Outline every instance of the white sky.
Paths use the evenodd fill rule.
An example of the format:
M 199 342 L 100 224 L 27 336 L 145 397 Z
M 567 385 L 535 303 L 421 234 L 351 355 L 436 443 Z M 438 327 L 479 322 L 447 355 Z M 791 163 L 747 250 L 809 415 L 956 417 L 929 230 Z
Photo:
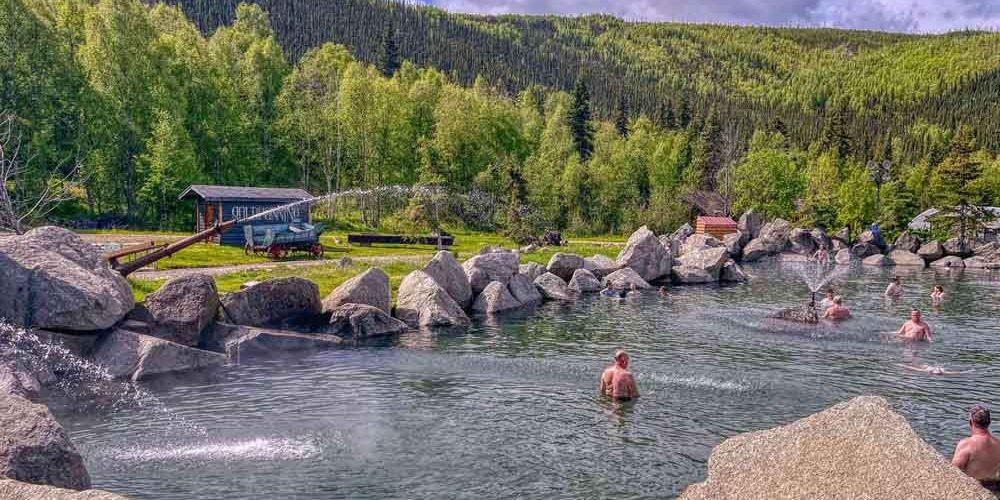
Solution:
M 418 0 L 422 2 L 456 12 L 491 14 L 512 13 L 545 14 L 573 14 L 606 13 L 633 20 L 680 21 L 684 22 L 797 26 L 816 26 L 908 32 L 942 32 L 969 28 L 994 30 L 1000 28 L 1000 0 L 644 0 Z

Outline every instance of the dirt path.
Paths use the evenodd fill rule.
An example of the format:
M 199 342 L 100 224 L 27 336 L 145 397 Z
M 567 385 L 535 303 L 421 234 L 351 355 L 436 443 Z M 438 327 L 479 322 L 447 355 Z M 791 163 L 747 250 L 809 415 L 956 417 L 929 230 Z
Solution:
M 211 276 L 215 276 L 250 271 L 270 270 L 283 267 L 342 266 L 342 259 L 325 259 L 321 260 L 307 260 L 280 262 L 271 262 L 225 266 L 171 269 L 159 271 L 155 270 L 137 271 L 128 276 L 132 279 L 145 281 L 167 279 L 194 274 L 203 274 Z M 397 262 L 420 262 L 428 260 L 433 256 L 425 255 L 398 255 L 396 256 L 379 256 L 350 259 L 351 262 L 370 264 L 381 264 Z

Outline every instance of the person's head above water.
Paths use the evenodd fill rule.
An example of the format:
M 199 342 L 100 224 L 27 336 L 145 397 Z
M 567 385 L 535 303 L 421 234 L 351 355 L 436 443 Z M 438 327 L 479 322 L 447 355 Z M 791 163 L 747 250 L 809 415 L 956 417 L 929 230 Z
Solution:
M 620 368 L 625 369 L 627 368 L 630 360 L 629 356 L 624 350 L 620 349 L 614 353 L 613 358 L 615 362 Z
M 891 282 L 897 284 L 901 283 L 900 282 L 900 277 L 898 276 L 894 276 L 891 278 Z
M 834 290 L 831 288 L 826 291 L 826 298 L 833 300 L 835 297 Z
M 915 322 L 919 322 L 921 318 L 921 311 L 915 308 L 911 310 L 910 315 L 910 319 Z
M 832 300 L 834 304 L 838 305 L 838 306 L 842 305 L 843 300 L 841 296 L 834 296 Z
M 933 287 L 933 291 L 943 293 L 943 287 L 940 285 L 936 285 Z
M 991 422 L 991 418 L 989 410 L 985 407 L 980 405 L 974 405 L 969 412 L 969 422 L 971 426 L 983 430 L 987 430 Z

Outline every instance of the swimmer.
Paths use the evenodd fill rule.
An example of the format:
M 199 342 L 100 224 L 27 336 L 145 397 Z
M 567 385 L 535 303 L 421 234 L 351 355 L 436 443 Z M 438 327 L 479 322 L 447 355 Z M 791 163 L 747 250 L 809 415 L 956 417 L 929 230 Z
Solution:
M 818 307 L 821 309 L 826 310 L 833 306 L 835 297 L 834 290 L 831 288 L 825 292 L 825 296 L 819 303 Z
M 605 288 L 600 291 L 600 295 L 604 297 L 615 298 L 620 298 L 621 295 L 619 291 L 609 283 Z
M 891 280 L 884 293 L 885 297 L 893 299 L 897 299 L 901 297 L 903 293 L 903 289 L 900 280 L 899 276 L 894 276 Z
M 626 295 L 630 297 L 635 297 L 640 295 L 640 293 L 636 284 L 631 282 L 629 290 Z
M 666 287 L 662 285 L 659 289 L 659 294 L 661 297 L 668 298 L 670 297 L 669 293 Z
M 912 309 L 910 315 L 910 319 L 902 325 L 900 329 L 894 333 L 896 336 L 907 341 L 922 341 L 933 342 L 933 338 L 930 326 L 921 320 L 921 312 L 917 309 Z
M 932 290 L 930 297 L 933 302 L 940 302 L 944 298 L 945 294 L 942 286 L 938 285 L 935 285 Z
M 813 257 L 817 262 L 821 264 L 825 264 L 829 263 L 829 255 L 828 251 L 825 246 L 821 246 L 815 253 Z
M 826 319 L 830 319 L 836 321 L 849 319 L 850 315 L 850 310 L 842 305 L 842 297 L 837 296 L 833 298 L 833 304 L 827 309 L 822 317 Z
M 989 410 L 983 406 L 977 405 L 970 408 L 968 420 L 971 435 L 957 444 L 952 460 L 952 464 L 973 478 L 978 480 L 989 488 L 994 488 L 1000 481 L 1000 441 L 991 434 L 988 429 L 991 422 Z
M 974 370 L 952 371 L 940 366 L 927 365 L 919 366 L 897 364 L 897 366 L 913 371 L 921 372 L 933 375 L 955 375 L 972 373 Z
M 629 400 L 638 397 L 639 395 L 633 376 L 627 369 L 630 360 L 628 354 L 622 350 L 617 350 L 614 355 L 614 364 L 606 368 L 602 374 L 600 380 L 600 393 L 611 397 L 618 400 Z

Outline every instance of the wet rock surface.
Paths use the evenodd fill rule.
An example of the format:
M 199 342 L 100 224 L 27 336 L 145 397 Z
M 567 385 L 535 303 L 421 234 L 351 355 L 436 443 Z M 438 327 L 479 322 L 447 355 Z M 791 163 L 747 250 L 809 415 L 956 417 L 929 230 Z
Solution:
M 364 304 L 378 309 L 386 313 L 391 312 L 391 295 L 388 275 L 381 268 L 373 267 L 347 280 L 331 292 L 322 302 L 322 312 L 332 312 L 344 304 Z
M 349 303 L 341 305 L 330 312 L 330 317 L 328 333 L 340 336 L 348 336 L 356 339 L 377 337 L 401 333 L 407 330 L 408 326 L 403 322 L 391 316 L 383 310 L 366 304 L 358 304 Z
M 0 498 L 7 500 L 127 500 L 127 497 L 101 490 L 89 490 L 81 491 L 27 483 L 13 480 L 0 478 Z
M 117 378 L 128 378 L 132 380 L 139 380 L 163 374 L 196 370 L 220 366 L 226 363 L 226 357 L 217 353 L 186 346 L 155 337 L 118 329 L 102 335 L 95 346 L 93 361 L 106 368 L 111 375 Z
M 522 305 L 510 292 L 507 285 L 497 281 L 490 283 L 476 299 L 472 307 L 473 310 L 480 313 L 491 314 L 518 308 Z
M 567 283 L 553 273 L 547 273 L 538 277 L 534 282 L 535 286 L 544 298 L 549 300 L 572 301 L 576 299 L 576 293 L 569 287 Z
M 20 396 L 0 393 L 0 476 L 24 482 L 78 490 L 90 488 L 90 479 L 81 457 L 69 439 L 65 431 L 44 405 L 34 403 Z
M 23 326 L 62 330 L 91 331 L 109 328 L 123 318 L 134 305 L 131 289 L 126 279 L 112 269 L 97 249 L 67 229 L 48 226 L 32 230 L 23 235 L 0 238 L 0 288 L 4 291 L 0 296 L 0 316 Z
M 894 412 L 883 398 L 864 395 L 787 425 L 768 430 L 743 434 L 726 440 L 714 449 L 709 459 L 707 481 L 687 487 L 680 500 L 774 500 L 814 498 L 833 499 L 970 499 L 992 500 L 993 495 L 952 465 L 915 433 L 904 418 Z

